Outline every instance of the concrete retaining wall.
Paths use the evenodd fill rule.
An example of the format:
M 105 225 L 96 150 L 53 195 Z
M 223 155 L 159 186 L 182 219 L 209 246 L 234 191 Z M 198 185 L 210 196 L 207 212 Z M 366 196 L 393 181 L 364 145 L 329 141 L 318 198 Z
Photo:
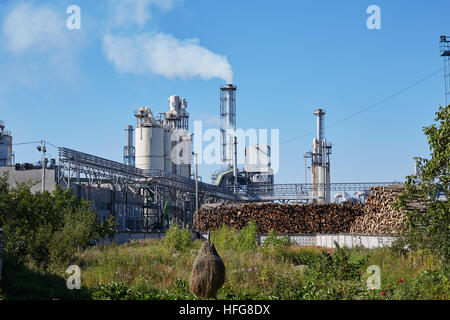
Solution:
M 336 247 L 334 242 L 337 242 L 340 247 L 346 247 L 350 248 L 355 247 L 374 248 L 383 247 L 390 247 L 395 240 L 395 237 L 388 236 L 364 235 L 322 235 L 318 234 L 320 235 L 316 235 L 316 245 L 319 246 L 332 248 Z
M 316 235 L 292 235 L 278 236 L 278 238 L 284 237 L 288 237 L 291 242 L 300 246 L 317 246 L 331 248 L 335 248 L 334 242 L 336 241 L 340 247 L 346 247 L 350 248 L 357 247 L 371 248 L 388 247 L 395 241 L 395 237 L 380 235 L 360 235 L 338 234 L 324 235 L 318 234 Z M 268 236 L 266 235 L 259 235 L 259 243 L 262 245 Z M 207 234 L 205 233 L 201 235 L 203 239 L 207 240 Z

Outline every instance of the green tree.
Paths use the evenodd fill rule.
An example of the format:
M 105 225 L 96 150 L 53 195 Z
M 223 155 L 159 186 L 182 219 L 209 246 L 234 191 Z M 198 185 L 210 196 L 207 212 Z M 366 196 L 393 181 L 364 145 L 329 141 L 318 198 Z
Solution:
M 114 223 L 111 219 L 100 222 L 91 208 L 91 203 L 83 200 L 78 200 L 70 190 L 64 190 L 58 187 L 52 193 L 46 192 L 31 193 L 31 183 L 21 183 L 11 189 L 7 183 L 7 176 L 2 176 L 0 180 L 0 225 L 3 229 L 4 253 L 9 263 L 20 264 L 31 262 L 40 267 L 47 268 L 50 263 L 59 264 L 70 262 L 77 250 L 86 248 L 90 243 L 99 238 L 104 237 L 113 230 Z
M 426 249 L 448 261 L 450 245 L 449 241 L 450 231 L 450 207 L 448 199 L 449 193 L 449 172 L 450 150 L 450 105 L 446 107 L 440 107 L 436 115 L 435 122 L 422 130 L 427 137 L 431 155 L 430 159 L 417 157 L 417 174 L 406 177 L 406 192 L 397 198 L 396 206 L 406 212 L 408 217 L 405 229 L 396 245 L 402 247 L 407 246 L 411 249 Z

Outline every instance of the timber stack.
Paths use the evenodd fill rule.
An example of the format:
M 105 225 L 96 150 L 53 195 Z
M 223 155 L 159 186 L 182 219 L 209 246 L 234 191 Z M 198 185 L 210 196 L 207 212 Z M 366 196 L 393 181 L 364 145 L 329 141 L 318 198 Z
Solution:
M 321 205 L 315 204 L 287 204 L 265 203 L 218 204 L 210 204 L 203 205 L 199 211 L 195 213 L 194 220 L 194 225 L 195 229 L 201 232 L 218 229 L 222 224 L 239 230 L 246 226 L 250 221 L 254 221 L 258 226 L 258 232 L 264 234 L 268 233 L 272 230 L 278 234 L 309 234 L 322 233 L 326 234 L 335 233 L 347 233 L 357 217 L 363 214 L 363 205 L 359 203 L 346 202 L 339 204 L 330 203 Z
M 389 186 L 371 187 L 370 193 L 365 202 L 363 214 L 356 218 L 350 229 L 350 234 L 358 234 L 381 235 L 391 234 L 394 235 L 400 232 L 403 227 L 406 217 L 405 213 L 393 207 L 396 198 L 405 190 L 403 185 L 399 185 L 397 186 Z

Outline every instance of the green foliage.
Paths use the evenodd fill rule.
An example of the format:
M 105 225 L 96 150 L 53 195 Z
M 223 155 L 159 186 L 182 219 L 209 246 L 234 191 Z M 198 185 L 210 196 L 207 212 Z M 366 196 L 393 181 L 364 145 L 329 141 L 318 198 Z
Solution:
M 362 258 L 357 261 L 351 261 L 351 256 L 348 249 L 340 247 L 337 242 L 334 242 L 336 247 L 336 251 L 332 254 L 322 251 L 321 259 L 318 262 L 318 269 L 319 274 L 323 275 L 327 275 L 337 280 L 360 280 L 361 272 L 361 268 L 367 261 L 369 257 L 367 256 Z
M 448 296 L 450 295 L 450 285 L 448 268 L 442 267 L 442 268 L 431 270 L 422 270 L 419 274 L 412 278 L 405 279 L 401 278 L 394 282 L 384 286 L 380 294 L 384 299 L 405 300 L 431 300 L 435 299 L 448 300 Z
M 88 247 L 93 240 L 105 236 L 107 232 L 112 232 L 113 221 L 111 219 L 100 223 L 91 208 L 91 203 L 84 201 L 78 201 L 71 191 L 58 188 L 51 193 L 47 192 L 31 193 L 31 183 L 22 183 L 13 188 L 8 188 L 5 177 L 0 177 L 0 223 L 4 232 L 4 255 L 8 261 L 17 265 L 29 262 L 45 269 L 51 264 L 62 264 L 70 262 L 73 258 L 76 250 Z
M 133 299 L 133 294 L 132 290 L 129 286 L 124 283 L 112 281 L 105 284 L 99 283 L 96 289 L 92 290 L 92 295 L 95 299 L 104 300 L 118 300 Z
M 417 175 L 406 176 L 406 192 L 398 197 L 396 207 L 405 210 L 408 214 L 408 220 L 405 229 L 395 247 L 402 248 L 406 246 L 410 249 L 429 249 L 447 261 L 450 257 L 450 214 L 449 191 L 450 133 L 450 106 L 440 107 L 435 119 L 436 123 L 424 128 L 424 132 L 427 137 L 432 159 L 416 158 L 417 164 Z M 411 203 L 420 201 L 423 208 L 411 207 Z M 439 193 L 445 197 L 438 199 Z
M 230 227 L 225 225 L 221 225 L 217 230 L 210 232 L 210 241 L 215 244 L 216 247 L 223 249 L 232 249 L 246 251 L 254 251 L 258 246 L 258 227 L 256 223 L 251 220 L 247 225 L 238 232 L 236 229 Z
M 317 252 L 317 250 L 305 248 L 299 248 L 301 249 L 289 247 L 280 247 L 279 249 L 271 252 L 271 254 L 277 261 L 291 263 L 295 265 L 304 265 L 312 267 L 316 265 L 321 258 L 321 254 Z
M 348 299 L 358 300 L 365 299 L 435 299 L 448 300 L 450 296 L 449 267 L 427 255 L 411 250 L 406 256 L 393 252 L 390 248 L 370 249 L 355 248 L 330 250 L 331 262 L 330 264 L 318 248 L 305 248 L 296 246 L 280 247 L 283 252 L 282 257 L 263 254 L 262 250 L 244 251 L 235 248 L 219 250 L 226 267 L 226 281 L 223 287 L 218 293 L 218 299 L 268 300 L 279 299 L 309 300 Z M 34 267 L 24 271 L 13 266 L 6 266 L 2 286 L 2 295 L 7 299 L 23 298 L 28 299 L 81 299 L 146 300 L 199 299 L 189 293 L 188 282 L 193 262 L 202 241 L 194 241 L 190 251 L 182 254 L 174 254 L 167 249 L 165 240 L 148 240 L 121 245 L 113 244 L 93 247 L 77 253 L 77 262 L 82 270 L 82 290 L 67 290 L 64 277 L 45 274 Z M 381 269 L 381 290 L 368 290 L 365 277 L 359 278 L 359 273 L 366 275 L 366 265 L 378 264 Z M 370 260 L 363 266 L 361 261 L 370 252 Z M 361 264 L 358 270 L 356 264 Z
M 210 240 L 217 248 L 226 249 L 224 250 L 230 249 L 234 249 L 238 248 L 238 239 L 236 234 L 236 230 L 223 224 L 216 230 L 210 232 Z
M 252 251 L 256 249 L 258 245 L 258 227 L 256 223 L 254 221 L 250 221 L 244 228 L 242 228 L 238 234 L 238 246 L 241 250 L 248 251 Z
M 188 228 L 180 228 L 177 224 L 173 224 L 167 231 L 165 240 L 168 248 L 173 251 L 184 251 L 188 250 L 191 246 L 192 242 L 191 240 L 192 236 L 192 231 Z
M 148 288 L 144 291 L 139 290 L 126 284 L 127 283 L 113 281 L 103 284 L 99 282 L 96 287 L 91 290 L 92 298 L 100 300 L 193 300 L 198 299 L 189 292 L 189 286 L 188 282 L 180 279 L 177 279 L 169 289 L 164 290 L 153 288 Z
M 275 254 L 284 248 L 290 245 L 290 242 L 288 237 L 284 237 L 278 238 L 275 233 L 272 229 L 269 234 L 265 240 L 262 246 L 263 252 L 267 254 L 271 254 L 273 255 Z

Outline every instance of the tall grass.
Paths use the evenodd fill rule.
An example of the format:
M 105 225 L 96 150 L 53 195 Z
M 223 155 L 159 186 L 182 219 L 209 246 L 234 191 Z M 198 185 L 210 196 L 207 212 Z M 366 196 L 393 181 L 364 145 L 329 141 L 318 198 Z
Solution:
M 214 244 L 226 267 L 226 280 L 224 286 L 218 291 L 217 299 L 300 299 L 305 300 L 316 299 L 450 299 L 448 268 L 434 256 L 427 252 L 410 252 L 403 256 L 388 248 L 370 249 L 359 248 L 349 249 L 330 249 L 294 246 L 282 239 L 276 239 L 275 234 L 265 245 L 257 246 L 251 233 L 257 231 L 250 225 L 242 234 L 225 226 L 211 233 L 211 240 Z M 201 240 L 190 241 L 177 249 L 170 248 L 169 240 L 148 240 L 120 245 L 111 244 L 93 247 L 78 253 L 76 262 L 82 269 L 82 286 L 92 299 L 197 299 L 188 290 L 189 277 L 194 260 L 201 245 Z M 377 290 L 368 290 L 366 286 L 367 267 L 374 264 L 381 268 L 381 288 Z M 178 234 L 184 230 L 177 229 Z

